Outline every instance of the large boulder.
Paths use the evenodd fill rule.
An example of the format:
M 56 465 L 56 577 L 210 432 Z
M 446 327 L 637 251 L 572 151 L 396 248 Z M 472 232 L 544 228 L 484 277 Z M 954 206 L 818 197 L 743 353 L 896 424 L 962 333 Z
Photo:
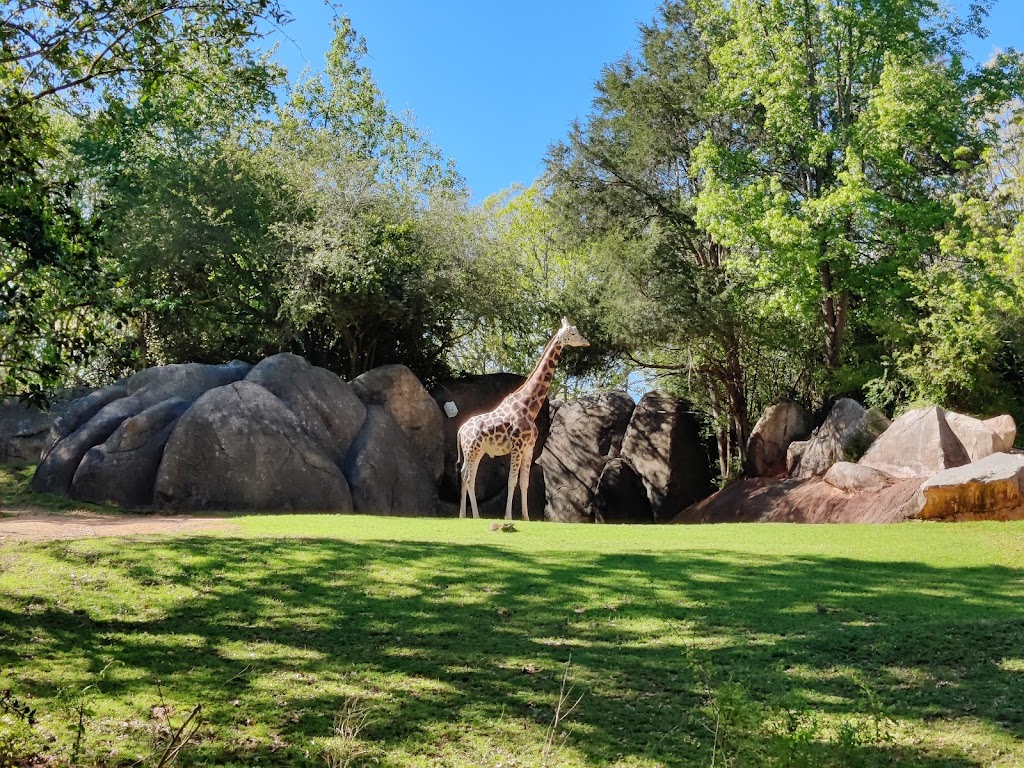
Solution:
M 435 516 L 439 514 L 437 494 L 433 479 L 418 458 L 418 452 L 387 409 L 380 405 L 369 405 L 367 411 L 367 417 L 344 462 L 344 470 L 350 484 L 355 511 L 362 514 L 413 516 Z
M 525 383 L 525 377 L 507 372 L 465 377 L 438 385 L 431 394 L 443 414 L 444 470 L 439 487 L 441 497 L 446 500 L 458 502 L 461 485 L 457 467 L 457 431 L 466 420 L 475 415 L 492 410 L 507 396 Z M 476 479 L 477 496 L 482 504 L 498 497 L 504 498 L 507 486 L 509 467 L 509 456 L 492 457 L 484 455 L 479 466 Z M 536 424 L 540 433 L 534 451 L 534 463 L 540 455 L 550 429 L 549 405 L 546 400 L 537 417 Z M 446 407 L 454 413 L 451 417 L 447 415 Z M 538 509 L 531 502 L 531 508 Z M 531 489 L 535 485 L 531 479 Z
M 551 429 L 538 461 L 543 470 L 547 500 L 543 515 L 548 520 L 562 522 L 591 522 L 595 519 L 592 504 L 602 471 L 607 461 L 617 455 L 635 406 L 631 397 L 623 392 L 610 392 L 581 398 L 575 402 L 561 404 L 551 425 Z
M 119 383 L 101 388 L 93 391 L 71 403 L 65 410 L 54 419 L 45 444 L 40 455 L 40 461 L 44 460 L 49 452 L 62 440 L 77 430 L 107 405 L 128 395 L 127 387 L 123 383 Z
M 824 482 L 833 487 L 847 493 L 876 493 L 884 489 L 893 483 L 893 478 L 878 470 L 852 462 L 841 461 L 832 465 L 823 476 Z
M 210 390 L 200 396 L 177 422 L 168 440 L 155 482 L 154 499 L 157 506 L 177 510 L 221 509 L 226 510 L 328 511 L 351 512 L 352 500 L 346 479 L 325 448 L 307 434 L 301 421 L 280 399 L 261 386 L 244 380 Z
M 941 471 L 923 482 L 914 498 L 908 504 L 908 510 L 914 515 L 923 519 L 963 520 L 992 519 L 1002 520 L 1024 518 L 1024 454 L 994 453 L 973 463 Z
M 806 441 L 795 441 L 790 444 L 787 453 L 787 468 L 791 477 L 803 479 L 823 474 L 836 462 L 847 460 L 856 460 L 890 425 L 889 419 L 875 409 L 866 409 L 860 404 L 849 398 L 842 398 L 833 405 L 824 423 L 816 429 Z
M 70 495 L 80 500 L 129 508 L 146 508 L 152 506 L 155 477 L 164 452 L 165 445 L 176 422 L 191 404 L 188 400 L 175 398 L 162 401 L 123 421 L 103 444 L 89 449 L 76 470 L 71 484 Z
M 310 365 L 304 358 L 290 353 L 282 353 L 263 359 L 246 375 L 245 380 L 263 387 L 281 400 L 296 416 L 307 434 L 321 444 L 339 467 L 366 418 L 366 407 L 353 391 L 351 386 L 335 374 L 325 369 Z
M 784 476 L 787 472 L 787 450 L 791 443 L 806 436 L 810 430 L 810 417 L 806 409 L 797 402 L 781 402 L 768 407 L 753 428 L 747 445 L 747 475 L 755 477 Z
M 593 501 L 594 521 L 600 523 L 655 523 L 655 517 L 642 478 L 628 462 L 621 458 L 613 458 L 606 463 L 601 473 Z
M 352 390 L 365 405 L 382 405 L 390 414 L 408 438 L 414 459 L 420 462 L 435 483 L 440 479 L 444 468 L 444 441 L 442 413 L 437 404 L 410 369 L 403 365 L 382 365 L 361 375 L 352 381 Z
M 1012 416 L 1006 414 L 987 419 L 983 423 L 999 436 L 1001 443 L 1000 442 L 999 452 L 1009 452 L 1013 447 L 1015 442 L 1017 430 L 1015 422 Z
M 969 455 L 948 422 L 945 411 L 941 407 L 933 406 L 907 412 L 895 420 L 891 425 L 872 445 L 859 461 L 862 465 L 876 469 L 893 477 L 905 478 L 929 476 L 947 469 L 969 464 Z
M 954 434 L 963 446 L 970 462 L 974 462 L 992 454 L 1009 450 L 1005 447 L 1005 436 L 996 431 L 989 423 L 966 415 L 953 412 L 946 412 L 946 420 Z
M 134 374 L 124 382 L 129 396 L 136 398 L 146 408 L 167 399 L 181 399 L 192 401 L 211 389 L 226 385 L 243 379 L 252 367 L 249 363 L 235 360 L 224 364 L 206 364 L 194 363 L 172 364 L 147 368 Z
M 46 407 L 42 407 L 16 397 L 8 397 L 0 400 L 0 464 L 15 466 L 37 465 L 49 440 L 50 431 L 54 421 L 70 407 L 71 403 L 88 394 L 93 390 L 86 388 L 57 391 Z
M 680 510 L 708 494 L 711 489 L 710 465 L 699 424 L 685 401 L 666 393 L 655 391 L 644 395 L 634 410 L 622 442 L 620 456 L 633 467 L 642 480 L 656 521 L 661 522 L 672 519 Z
M 119 397 L 104 405 L 68 434 L 53 441 L 44 455 L 34 474 L 31 486 L 34 491 L 68 495 L 76 471 L 83 458 L 90 449 L 106 441 L 125 420 L 141 412 L 144 407 L 140 401 L 131 397 Z M 51 431 L 51 435 L 63 427 L 59 418 Z M 77 419 L 69 419 L 65 424 L 76 423 Z M 95 403 L 94 399 L 89 405 L 89 410 Z M 94 396 L 83 398 L 88 400 Z

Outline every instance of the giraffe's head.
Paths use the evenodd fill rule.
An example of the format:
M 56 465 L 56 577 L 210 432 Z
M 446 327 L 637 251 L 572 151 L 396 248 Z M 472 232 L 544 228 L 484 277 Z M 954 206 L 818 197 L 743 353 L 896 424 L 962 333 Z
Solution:
M 564 345 L 578 347 L 586 347 L 591 344 L 581 335 L 576 327 L 569 322 L 568 318 L 562 317 L 562 325 L 557 335 L 560 342 Z

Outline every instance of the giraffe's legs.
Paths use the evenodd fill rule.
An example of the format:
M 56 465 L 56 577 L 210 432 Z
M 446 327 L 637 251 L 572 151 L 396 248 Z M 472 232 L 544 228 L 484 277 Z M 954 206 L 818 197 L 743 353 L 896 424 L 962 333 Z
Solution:
M 518 477 L 523 460 L 523 452 L 517 449 L 512 451 L 510 458 L 510 468 L 508 480 L 507 501 L 505 519 L 512 520 L 512 510 L 514 494 Z
M 463 450 L 463 464 L 461 471 L 460 518 L 466 518 L 466 501 L 468 495 L 474 518 L 479 518 L 475 489 L 475 483 L 478 467 L 482 457 L 481 452 L 474 447 Z
M 532 463 L 532 448 L 524 455 L 519 472 L 519 484 L 520 492 L 522 520 L 529 521 L 528 510 L 528 493 L 531 467 Z

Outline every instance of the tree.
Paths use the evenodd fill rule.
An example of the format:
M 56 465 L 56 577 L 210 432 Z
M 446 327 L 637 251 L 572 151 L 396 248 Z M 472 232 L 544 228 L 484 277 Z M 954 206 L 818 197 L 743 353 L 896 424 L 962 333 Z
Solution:
M 709 412 L 719 443 L 720 468 L 724 476 L 743 462 L 754 411 L 765 403 L 759 379 L 787 379 L 797 392 L 810 385 L 800 357 L 800 323 L 790 321 L 789 305 L 775 290 L 761 287 L 746 253 L 731 247 L 698 218 L 697 200 L 704 191 L 704 180 L 695 168 L 698 147 L 707 135 L 723 146 L 745 146 L 749 141 L 738 127 L 753 118 L 740 111 L 722 114 L 712 103 L 720 76 L 693 3 L 664 3 L 655 22 L 641 28 L 640 57 L 627 57 L 605 70 L 597 86 L 594 111 L 584 123 L 575 123 L 567 140 L 552 148 L 547 167 L 553 187 L 552 202 L 566 222 L 604 256 L 611 288 L 604 302 L 608 332 L 644 367 L 673 374 L 676 386 Z
M 288 207 L 273 229 L 281 255 L 283 286 L 281 316 L 288 321 L 292 347 L 316 363 L 354 376 L 380 363 L 404 362 L 429 381 L 447 373 L 446 354 L 459 332 L 459 316 L 481 305 L 488 293 L 471 271 L 476 232 L 466 207 L 464 185 L 452 166 L 408 119 L 393 114 L 362 61 L 367 49 L 346 18 L 338 19 L 325 71 L 300 83 L 283 108 L 261 159 L 281 177 Z
M 744 115 L 741 144 L 707 135 L 696 153 L 696 171 L 705 181 L 696 201 L 696 218 L 724 245 L 749 249 L 761 280 L 783 286 L 808 318 L 818 318 L 821 360 L 832 377 L 831 389 L 855 390 L 879 371 L 847 351 L 846 340 L 854 336 L 860 345 L 891 345 L 916 289 L 909 278 L 936 254 L 936 237 L 952 214 L 949 194 L 979 161 L 985 143 L 976 121 L 1005 94 L 1005 78 L 997 66 L 970 71 L 963 60 L 960 42 L 968 32 L 981 32 L 982 7 L 976 4 L 966 21 L 939 10 L 933 0 L 900 0 L 868 3 L 845 0 L 741 0 L 702 3 L 699 20 L 712 44 L 711 59 L 720 74 L 715 89 L 717 107 L 727 114 Z M 857 368 L 843 375 L 839 368 L 850 361 Z
M 3 392 L 44 397 L 47 391 L 81 373 L 105 341 L 117 297 L 100 241 L 99 208 L 83 190 L 93 182 L 68 155 L 67 148 L 79 131 L 75 121 L 112 105 L 138 105 L 162 83 L 187 81 L 201 88 L 203 76 L 191 64 L 216 58 L 223 64 L 259 35 L 258 24 L 264 18 L 278 23 L 285 19 L 276 0 L 143 0 L 127 3 L 110 0 L 17 0 L 5 4 L 0 14 L 0 123 L 5 139 L 0 155 L 0 175 L 6 183 L 0 201 L 0 281 L 5 287 L 0 364 Z M 244 72 L 258 82 L 267 70 L 260 64 Z
M 84 121 L 82 134 L 74 144 L 82 173 L 91 179 L 89 206 L 95 211 L 111 274 L 115 275 L 125 314 L 121 344 L 109 353 L 131 368 L 180 361 L 218 362 L 234 357 L 257 358 L 280 348 L 285 333 L 277 317 L 281 306 L 280 263 L 271 229 L 281 210 L 280 178 L 262 164 L 257 154 L 270 128 L 262 114 L 274 104 L 271 88 L 281 76 L 250 51 L 219 52 L 212 60 L 197 52 L 187 64 L 196 79 L 156 78 L 130 100 L 111 98 L 105 109 Z

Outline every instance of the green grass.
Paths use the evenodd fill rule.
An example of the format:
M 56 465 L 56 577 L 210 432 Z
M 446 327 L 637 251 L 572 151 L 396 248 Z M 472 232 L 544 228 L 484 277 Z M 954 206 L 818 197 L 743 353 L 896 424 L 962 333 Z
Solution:
M 172 731 L 201 703 L 200 728 L 178 756 L 176 765 L 295 766 L 355 765 L 400 766 L 927 766 L 1024 766 L 1024 523 L 851 526 L 746 525 L 627 527 L 517 523 L 519 533 L 491 533 L 488 521 L 316 516 L 237 517 L 238 531 L 222 535 L 0 544 L 0 688 L 37 711 L 30 728 L 13 711 L 0 712 L 0 753 L 35 754 L 69 765 L 156 765 Z M 365 710 L 367 722 L 352 738 L 334 737 L 337 714 Z M 578 707 L 550 734 L 559 695 L 570 687 Z

